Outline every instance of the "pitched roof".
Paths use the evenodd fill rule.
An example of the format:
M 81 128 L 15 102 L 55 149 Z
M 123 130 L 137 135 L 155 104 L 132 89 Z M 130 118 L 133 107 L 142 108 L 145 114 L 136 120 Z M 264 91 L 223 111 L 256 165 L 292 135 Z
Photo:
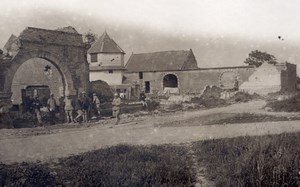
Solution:
M 75 28 L 71 26 L 66 26 L 68 27 L 59 28 L 55 30 L 65 32 L 78 34 L 78 33 Z
M 61 45 L 80 46 L 84 46 L 82 35 L 74 32 L 72 33 L 69 31 L 65 31 L 71 29 L 68 27 L 65 28 L 66 30 L 55 30 L 42 29 L 38 28 L 28 27 L 26 29 L 22 31 L 18 38 L 19 39 L 23 41 L 37 42 L 40 43 L 57 44 Z
M 128 61 L 126 65 L 126 68 L 128 72 L 132 72 L 153 71 L 164 71 L 173 70 L 194 69 L 198 69 L 197 63 L 193 53 L 191 49 L 189 50 L 170 51 L 156 52 L 150 53 L 132 54 Z
M 114 40 L 110 38 L 108 34 L 105 31 L 102 36 L 94 43 L 88 51 L 88 53 L 121 53 L 125 54 L 125 52 L 118 46 Z

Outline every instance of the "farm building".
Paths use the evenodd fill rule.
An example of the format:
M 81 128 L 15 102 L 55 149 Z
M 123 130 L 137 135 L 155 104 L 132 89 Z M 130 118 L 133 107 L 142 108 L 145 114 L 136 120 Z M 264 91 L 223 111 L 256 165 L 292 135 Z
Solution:
M 88 51 L 88 59 L 90 70 L 90 80 L 104 80 L 118 92 L 123 93 L 128 97 L 137 97 L 142 90 L 147 94 L 196 94 L 201 93 L 204 88 L 208 85 L 214 85 L 224 89 L 240 89 L 243 84 L 242 90 L 253 93 L 257 90 L 259 86 L 263 86 L 264 82 L 256 82 L 251 79 L 253 72 L 259 72 L 266 66 L 264 65 L 258 68 L 251 66 L 223 67 L 213 68 L 204 68 L 198 67 L 197 61 L 192 50 L 175 50 L 135 54 L 133 52 L 125 66 L 124 59 L 125 53 L 117 44 L 114 40 L 110 38 L 106 32 L 105 32 Z M 274 73 L 281 78 L 277 82 L 281 87 L 277 89 L 269 89 L 268 92 L 283 91 L 295 91 L 296 70 L 296 66 L 288 63 L 277 64 Z M 263 79 L 264 74 L 255 73 Z

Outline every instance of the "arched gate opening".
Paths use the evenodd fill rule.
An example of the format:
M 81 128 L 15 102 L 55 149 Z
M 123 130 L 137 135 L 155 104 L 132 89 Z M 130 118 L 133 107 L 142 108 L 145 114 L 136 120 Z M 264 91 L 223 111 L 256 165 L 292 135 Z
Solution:
M 176 75 L 172 74 L 168 74 L 164 76 L 163 81 L 163 87 L 164 93 L 179 93 L 178 84 L 178 79 Z

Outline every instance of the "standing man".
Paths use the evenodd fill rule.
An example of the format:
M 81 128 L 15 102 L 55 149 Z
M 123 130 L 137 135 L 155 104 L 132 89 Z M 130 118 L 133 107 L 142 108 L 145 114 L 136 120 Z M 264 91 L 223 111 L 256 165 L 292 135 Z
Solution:
M 86 123 L 88 122 L 88 113 L 90 106 L 90 98 L 87 96 L 85 91 L 83 91 L 82 94 L 81 103 L 82 101 L 83 116 L 83 122 Z
M 50 97 L 47 102 L 47 106 L 49 111 L 50 123 L 51 125 L 55 124 L 55 114 L 56 106 L 56 102 L 54 98 L 54 94 L 52 93 L 51 92 Z
M 142 104 L 142 106 L 147 108 L 146 97 L 145 93 L 143 92 L 145 91 L 141 91 L 140 96 L 140 100 Z
M 97 112 L 97 113 L 100 118 L 100 101 L 96 94 L 97 93 L 93 93 L 93 98 L 92 103 L 94 108 Z
M 83 115 L 82 103 L 79 97 L 77 96 L 75 105 L 75 109 L 77 113 L 77 115 L 73 121 L 75 123 L 77 123 L 79 118 L 81 118 Z
M 112 107 L 113 117 L 117 117 L 115 118 L 117 119 L 115 125 L 119 125 L 118 124 L 120 120 L 120 111 L 121 103 L 122 103 L 121 99 L 118 94 L 119 93 L 115 93 L 114 96 L 114 98 L 112 102 Z
M 73 121 L 73 113 L 74 107 L 72 105 L 72 101 L 70 97 L 70 95 L 67 95 L 64 100 L 64 109 L 66 114 L 67 122 L 68 123 L 74 122 Z
M 35 119 L 36 117 L 39 126 L 42 126 L 42 120 L 40 108 L 41 108 L 41 102 L 39 100 L 38 95 L 35 95 L 33 100 L 31 104 L 32 104 L 32 107 L 31 107 L 34 113 Z

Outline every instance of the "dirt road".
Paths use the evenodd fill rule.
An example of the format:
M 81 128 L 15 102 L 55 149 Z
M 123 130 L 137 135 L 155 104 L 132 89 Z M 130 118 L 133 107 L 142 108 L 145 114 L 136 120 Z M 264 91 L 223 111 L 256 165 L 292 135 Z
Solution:
M 219 138 L 243 136 L 247 135 L 251 136 L 255 135 L 274 134 L 285 132 L 295 132 L 300 131 L 300 121 L 269 122 L 257 123 L 217 125 L 205 125 L 182 127 L 167 127 L 163 128 L 157 127 L 157 124 L 162 123 L 185 120 L 191 118 L 202 116 L 227 112 L 236 112 L 240 113 L 247 112 L 256 113 L 264 112 L 260 109 L 264 104 L 263 100 L 254 102 L 237 104 L 226 107 L 198 111 L 186 112 L 177 112 L 172 115 L 152 117 L 150 116 L 141 121 L 137 121 L 131 122 L 117 126 L 113 126 L 108 124 L 82 128 L 77 128 L 52 134 L 24 137 L 12 137 L 0 139 L 0 161 L 5 163 L 27 161 L 45 160 L 67 156 L 118 144 L 133 144 L 138 145 L 176 143 L 185 143 L 199 140 L 203 140 L 215 138 Z M 281 113 L 275 115 L 298 115 L 296 114 L 285 114 Z

